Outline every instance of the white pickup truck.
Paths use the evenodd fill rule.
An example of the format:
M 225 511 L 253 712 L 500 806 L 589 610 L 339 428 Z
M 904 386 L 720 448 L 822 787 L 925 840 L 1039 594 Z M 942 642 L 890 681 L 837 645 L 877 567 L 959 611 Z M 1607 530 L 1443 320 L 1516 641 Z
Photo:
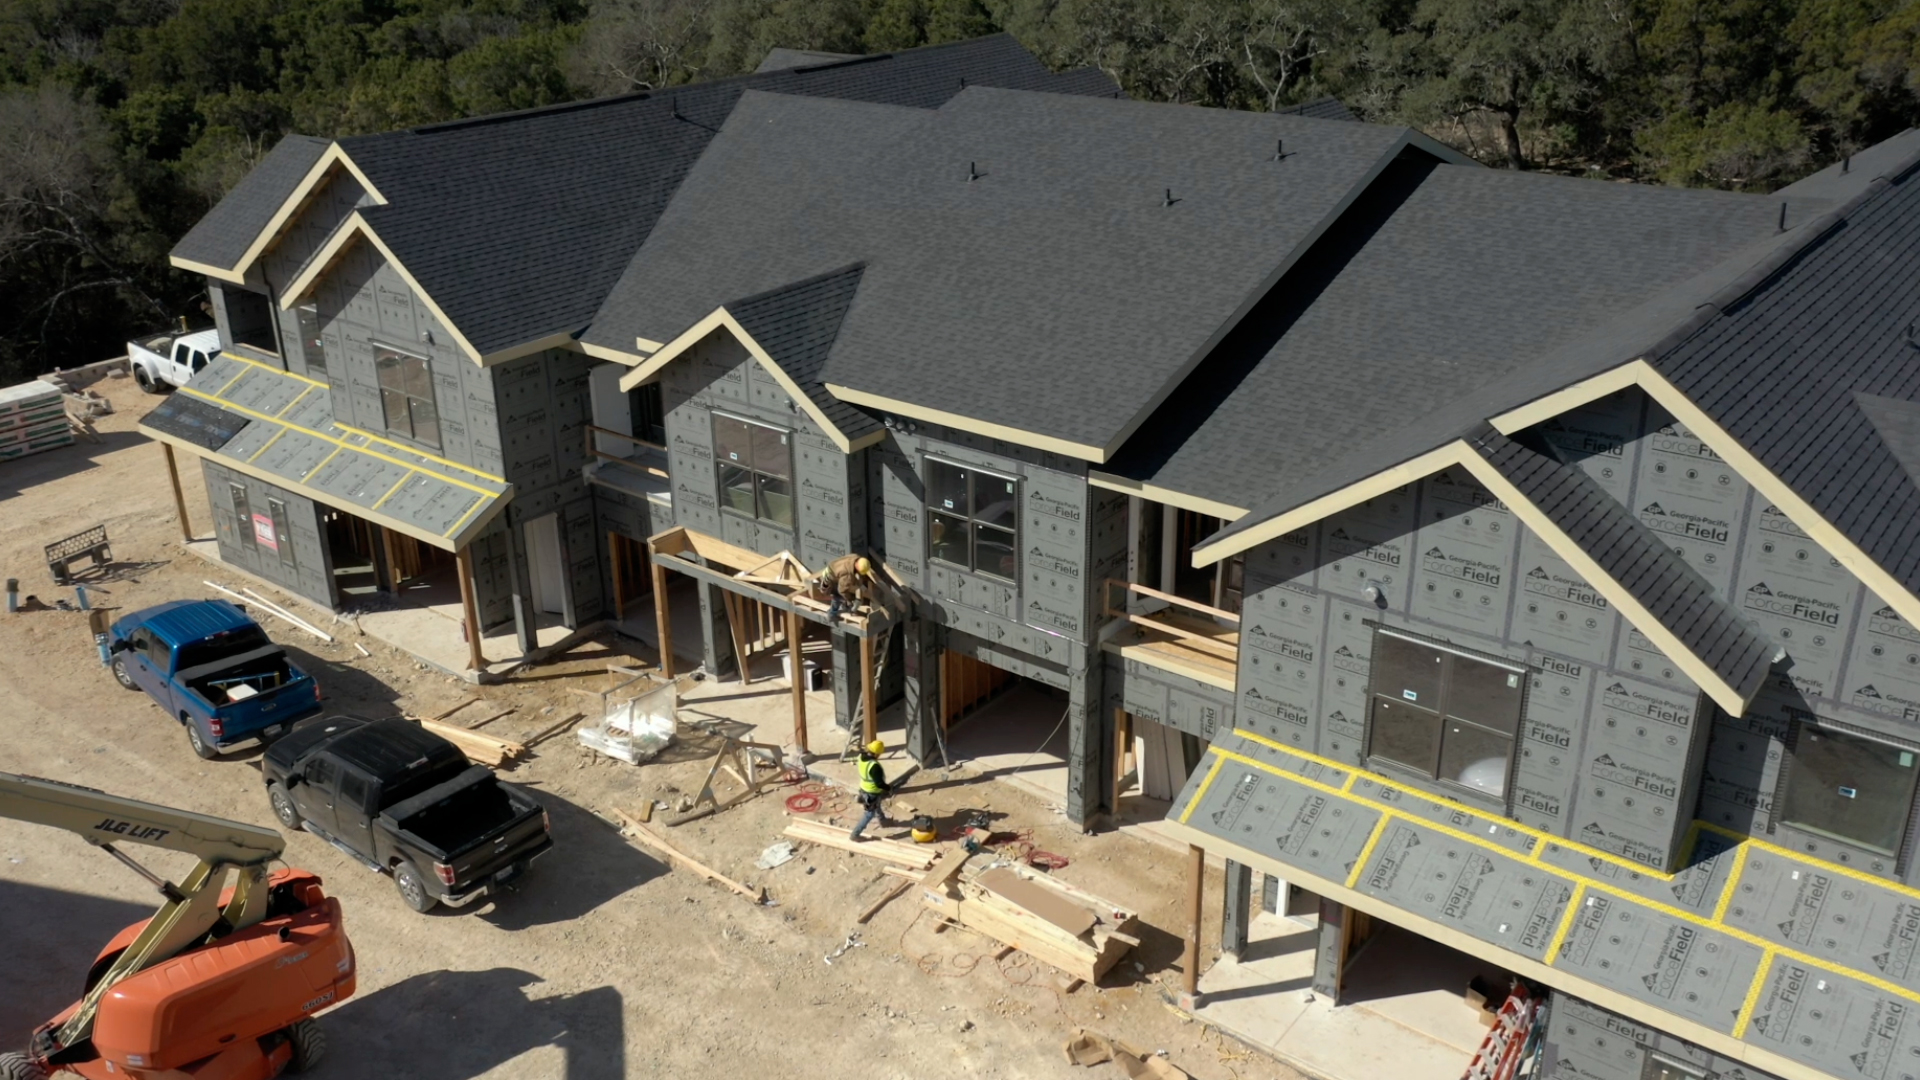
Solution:
M 206 367 L 211 357 L 219 353 L 220 347 L 217 328 L 190 333 L 166 333 L 153 335 L 128 343 L 128 353 L 134 378 L 141 388 L 150 393 L 165 393 L 168 389 L 184 386 L 193 376 Z

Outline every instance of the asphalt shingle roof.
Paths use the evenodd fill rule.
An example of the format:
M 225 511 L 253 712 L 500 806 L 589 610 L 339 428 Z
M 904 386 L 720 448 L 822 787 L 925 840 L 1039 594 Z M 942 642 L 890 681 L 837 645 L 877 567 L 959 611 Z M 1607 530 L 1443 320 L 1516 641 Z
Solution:
M 857 293 L 864 268 L 857 264 L 727 304 L 726 309 L 838 429 L 851 440 L 880 430 L 881 424 L 862 409 L 833 397 L 820 382 L 820 375 L 843 320 Z
M 1338 97 L 1328 96 L 1310 101 L 1277 109 L 1276 113 L 1320 119 L 1338 120 L 1358 122 L 1359 118 Z
M 1278 486 L 1275 478 L 1308 479 L 1332 468 L 1364 476 L 1446 441 L 1486 418 L 1489 398 L 1476 392 L 1527 358 L 1544 357 L 1777 231 L 1778 204 L 1772 199 L 1407 161 L 1396 162 L 1159 410 L 1109 468 L 1117 474 L 1245 508 Z M 1400 437 L 1418 433 L 1437 405 L 1459 400 L 1470 405 L 1441 438 L 1403 453 Z
M 1911 473 L 1913 428 L 1899 425 L 1920 399 L 1920 350 L 1908 336 L 1920 316 L 1920 160 L 1914 159 L 1844 212 L 1843 218 L 1760 285 L 1651 360 L 1657 368 L 1736 440 L 1905 587 L 1920 594 L 1920 487 Z M 1892 400 L 1886 406 L 1867 405 L 1861 395 Z
M 1475 449 L 1706 665 L 1728 683 L 1743 700 L 1751 700 L 1767 676 L 1775 649 L 1764 634 L 1715 593 L 1712 586 L 1632 513 L 1583 472 L 1561 462 L 1543 447 L 1530 445 L 1525 438 L 1509 439 L 1487 427 L 1469 440 Z
M 856 261 L 867 266 L 858 295 L 826 364 L 822 381 L 1086 445 L 1110 446 L 1367 177 L 1414 135 L 1402 129 L 1301 118 L 998 90 L 973 86 L 933 113 L 757 94 L 743 98 L 595 319 L 585 341 L 630 350 L 636 337 L 666 342 L 713 309 L 716 298 L 767 289 Z M 1276 140 L 1284 138 L 1288 157 L 1274 161 Z
M 264 228 L 331 144 L 328 140 L 302 135 L 287 135 L 230 192 L 177 242 L 170 253 L 173 257 L 229 270 L 239 262 Z
M 374 229 L 474 346 L 484 353 L 584 327 L 651 230 L 681 182 L 747 90 L 879 102 L 922 109 L 936 108 L 969 84 L 1085 93 L 1084 84 L 1063 83 L 1011 37 L 1003 34 L 965 42 L 766 72 L 653 93 L 345 140 L 347 151 L 390 202 L 363 212 Z

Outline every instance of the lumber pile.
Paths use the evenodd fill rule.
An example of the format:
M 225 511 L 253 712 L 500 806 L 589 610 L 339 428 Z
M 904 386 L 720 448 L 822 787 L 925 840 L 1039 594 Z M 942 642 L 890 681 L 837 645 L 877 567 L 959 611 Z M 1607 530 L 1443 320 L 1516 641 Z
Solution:
M 445 738 L 454 744 L 474 763 L 499 768 L 524 756 L 528 750 L 525 744 L 492 736 L 486 733 L 431 719 L 418 719 L 418 723 L 424 729 Z
M 66 410 L 64 397 L 59 387 L 44 381 L 34 381 L 0 389 L 0 460 L 9 460 L 71 444 L 75 440 Z
M 863 855 L 915 870 L 926 870 L 933 864 L 934 851 L 927 846 L 883 839 L 851 840 L 847 829 L 809 820 L 794 819 L 782 834 L 793 839 Z
M 1022 865 L 994 866 L 969 878 L 956 875 L 922 891 L 923 906 L 963 926 L 998 940 L 1062 971 L 1071 980 L 1095 984 L 1128 950 L 1138 945 L 1136 915 L 1092 894 Z

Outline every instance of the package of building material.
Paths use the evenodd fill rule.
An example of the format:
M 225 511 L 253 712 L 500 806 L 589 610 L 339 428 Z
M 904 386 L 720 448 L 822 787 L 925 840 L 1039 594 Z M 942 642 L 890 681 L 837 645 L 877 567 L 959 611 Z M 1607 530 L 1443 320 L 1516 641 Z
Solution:
M 671 742 L 677 732 L 677 685 L 669 682 L 654 690 L 625 701 L 610 704 L 606 714 L 598 724 L 580 729 L 575 733 L 582 744 L 598 752 L 636 765 L 654 758 Z
M 70 444 L 74 439 L 66 414 L 64 399 L 58 388 L 44 381 L 35 381 L 0 389 L 0 461 L 16 458 Z
M 988 867 L 972 878 L 955 877 L 922 892 L 923 905 L 971 930 L 990 936 L 1064 972 L 1067 976 L 1093 984 L 1137 943 L 1137 915 L 1095 895 L 1023 866 L 1007 864 Z

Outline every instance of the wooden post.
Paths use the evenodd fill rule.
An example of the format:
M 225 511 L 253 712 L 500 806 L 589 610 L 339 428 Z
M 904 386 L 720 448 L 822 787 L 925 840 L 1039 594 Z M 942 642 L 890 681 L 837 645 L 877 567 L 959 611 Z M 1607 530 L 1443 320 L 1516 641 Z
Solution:
M 387 560 L 390 595 L 398 596 L 401 591 L 401 583 L 404 576 L 395 548 L 393 530 L 381 525 L 380 530 L 382 547 Z
M 786 613 L 785 620 L 791 667 L 791 691 L 796 747 L 803 760 L 809 752 L 805 694 L 805 675 L 803 663 L 801 618 L 796 610 L 789 609 Z
M 192 542 L 194 538 L 191 529 L 174 451 L 171 443 L 161 442 L 176 508 L 177 519 L 184 542 Z
M 1184 988 L 1190 999 L 1198 995 L 1201 928 L 1203 909 L 1204 850 L 1196 845 L 1189 845 L 1188 913 L 1189 923 L 1184 945 L 1183 958 Z
M 655 560 L 651 568 L 655 603 L 658 644 L 660 655 L 659 667 L 662 675 L 670 679 L 674 677 L 674 664 L 669 605 L 666 577 L 666 569 Z
M 875 661 L 873 651 L 873 641 L 871 636 L 861 636 L 860 641 L 861 665 L 861 678 L 864 712 L 864 742 L 869 743 L 877 739 L 877 689 L 875 677 Z
M 623 539 L 618 533 L 608 532 L 608 547 L 611 564 L 613 596 L 616 620 L 624 620 L 624 586 L 622 569 Z
M 1116 708 L 1114 712 L 1115 732 L 1114 788 L 1115 810 L 1117 814 L 1121 784 L 1126 772 L 1126 760 L 1130 750 L 1131 735 L 1130 728 L 1130 714 L 1123 708 Z
M 466 632 L 469 648 L 469 670 L 484 671 L 487 663 L 482 650 L 481 632 L 474 585 L 471 544 L 456 551 L 456 563 L 461 593 Z

